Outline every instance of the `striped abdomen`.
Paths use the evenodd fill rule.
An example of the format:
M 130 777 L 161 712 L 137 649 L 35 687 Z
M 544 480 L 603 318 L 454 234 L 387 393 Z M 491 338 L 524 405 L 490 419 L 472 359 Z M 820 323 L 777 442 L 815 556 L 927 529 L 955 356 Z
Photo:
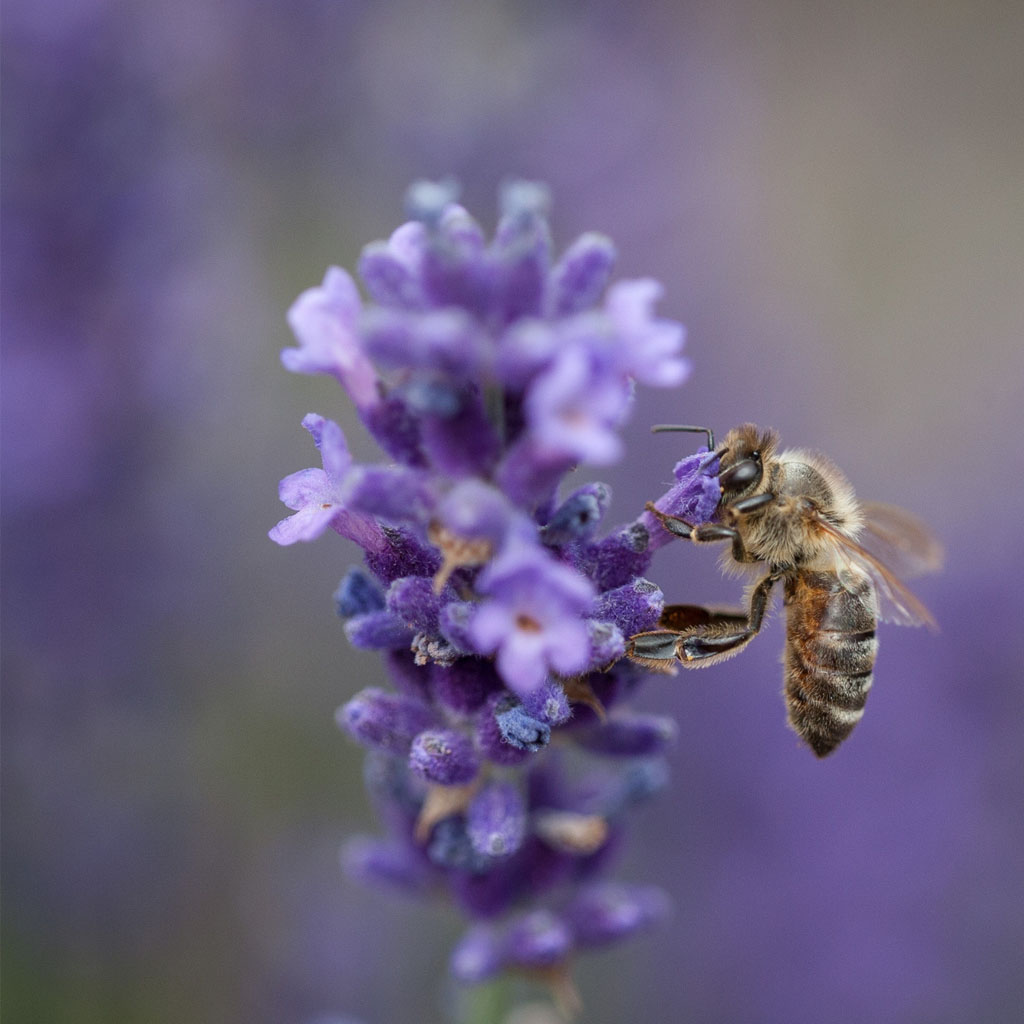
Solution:
M 877 601 L 873 583 L 863 574 L 824 572 L 801 572 L 785 579 L 785 602 L 787 609 L 787 640 L 784 661 L 784 690 L 790 724 L 820 758 L 828 754 L 846 738 L 863 715 L 878 646 L 875 631 L 877 616 Z

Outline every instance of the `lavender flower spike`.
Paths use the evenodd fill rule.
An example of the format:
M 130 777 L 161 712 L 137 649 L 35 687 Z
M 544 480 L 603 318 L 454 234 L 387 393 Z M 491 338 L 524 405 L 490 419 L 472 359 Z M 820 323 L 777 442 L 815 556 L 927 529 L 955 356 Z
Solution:
M 615 886 L 601 879 L 633 806 L 656 791 L 666 771 L 661 755 L 675 734 L 670 720 L 617 707 L 644 673 L 622 657 L 629 635 L 656 627 L 664 605 L 664 594 L 647 576 L 653 551 L 668 538 L 657 519 L 634 500 L 626 524 L 606 529 L 612 491 L 598 481 L 563 486 L 570 469 L 615 463 L 625 452 L 619 431 L 637 404 L 637 386 L 676 387 L 688 374 L 682 325 L 654 316 L 661 286 L 647 278 L 609 285 L 616 252 L 607 237 L 588 232 L 557 256 L 548 217 L 550 193 L 538 183 L 512 182 L 503 188 L 500 224 L 492 241 L 463 206 L 452 183 L 420 182 L 408 193 L 409 222 L 364 249 L 358 265 L 367 300 L 347 272 L 335 268 L 296 301 L 288 315 L 299 344 L 281 355 L 288 370 L 336 376 L 386 458 L 356 466 L 338 424 L 314 414 L 304 419 L 324 462 L 283 479 L 279 495 L 293 513 L 269 532 L 279 545 L 316 539 L 331 529 L 362 549 L 366 568 L 349 569 L 334 596 L 350 644 L 380 652 L 394 690 L 368 685 L 339 708 L 337 722 L 369 752 L 366 782 L 389 836 L 350 844 L 343 861 L 357 878 L 415 894 L 444 891 L 472 922 L 451 961 L 455 977 L 474 983 L 511 969 L 543 976 L 563 1006 L 573 1005 L 569 963 L 581 950 L 622 938 L 662 916 L 664 900 L 650 888 Z M 680 462 L 673 489 L 658 500 L 658 509 L 704 521 L 715 513 L 718 486 L 706 456 Z

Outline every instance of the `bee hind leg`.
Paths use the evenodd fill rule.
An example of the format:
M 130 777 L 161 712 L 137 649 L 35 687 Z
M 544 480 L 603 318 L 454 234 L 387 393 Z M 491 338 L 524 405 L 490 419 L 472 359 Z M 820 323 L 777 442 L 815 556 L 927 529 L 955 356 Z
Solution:
M 679 605 L 666 607 L 660 623 L 665 628 L 636 635 L 630 638 L 627 654 L 633 660 L 661 671 L 666 659 L 674 657 L 687 668 L 704 667 L 732 657 L 745 647 L 761 629 L 771 590 L 779 575 L 772 573 L 762 579 L 752 592 L 749 611 L 745 614 L 711 611 L 697 606 Z

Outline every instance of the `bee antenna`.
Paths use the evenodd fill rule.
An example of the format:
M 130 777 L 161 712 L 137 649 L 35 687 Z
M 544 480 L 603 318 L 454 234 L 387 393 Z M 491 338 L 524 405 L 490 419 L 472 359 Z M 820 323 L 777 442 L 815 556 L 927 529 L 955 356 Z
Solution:
M 678 425 L 663 424 L 656 425 L 651 428 L 652 433 L 663 432 L 689 432 L 702 433 L 706 434 L 708 441 L 708 447 L 709 451 L 713 451 L 715 447 L 714 442 L 714 436 L 711 429 L 705 427 L 686 425 Z

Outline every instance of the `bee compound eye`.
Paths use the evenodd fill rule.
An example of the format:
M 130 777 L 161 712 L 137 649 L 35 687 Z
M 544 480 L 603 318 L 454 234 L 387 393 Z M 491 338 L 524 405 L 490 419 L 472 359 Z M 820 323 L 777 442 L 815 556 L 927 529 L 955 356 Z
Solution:
M 750 458 L 746 458 L 738 462 L 720 474 L 719 480 L 722 491 L 741 491 L 760 480 L 763 472 L 760 463 Z

